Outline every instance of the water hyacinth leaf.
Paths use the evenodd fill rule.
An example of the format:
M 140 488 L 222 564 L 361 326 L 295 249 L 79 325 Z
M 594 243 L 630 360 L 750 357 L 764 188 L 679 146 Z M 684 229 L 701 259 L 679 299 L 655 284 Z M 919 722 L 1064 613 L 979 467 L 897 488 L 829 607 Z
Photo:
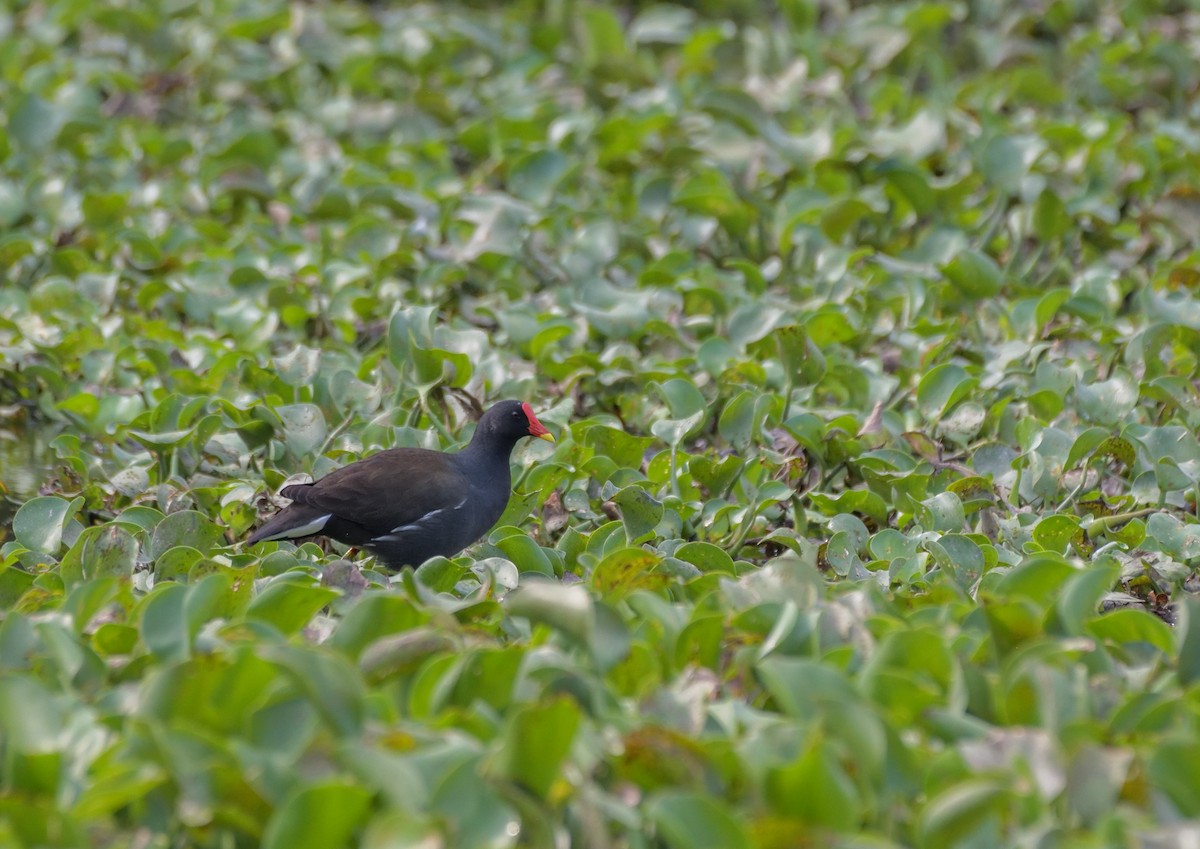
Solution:
M 509 190 L 518 197 L 538 205 L 543 205 L 549 202 L 559 182 L 567 172 L 569 165 L 568 159 L 556 150 L 541 150 L 526 154 L 515 161 L 509 171 L 507 179 Z
M 335 590 L 313 584 L 308 575 L 295 578 L 283 577 L 274 580 L 255 595 L 246 612 L 247 617 L 271 624 L 285 634 L 292 634 L 307 625 L 314 615 L 339 595 Z
M 962 529 L 965 522 L 965 513 L 962 502 L 953 492 L 943 492 L 922 501 L 919 506 L 918 517 L 923 526 L 931 530 L 942 531 L 957 531 Z
M 8 126 L 13 138 L 23 146 L 31 150 L 43 149 L 56 137 L 67 117 L 62 109 L 50 102 L 34 94 L 24 94 L 15 101 L 9 114 Z
M 1146 519 L 1146 535 L 1153 540 L 1157 549 L 1180 559 L 1189 560 L 1200 556 L 1200 525 L 1185 523 L 1166 513 L 1161 512 L 1153 514 Z
M 1053 190 L 1046 188 L 1039 195 L 1034 207 L 1032 219 L 1034 233 L 1041 239 L 1048 242 L 1059 238 L 1069 229 L 1071 221 L 1065 205 L 1059 196 Z
M 776 329 L 774 336 L 781 362 L 789 374 L 793 374 L 805 383 L 815 383 L 823 377 L 826 371 L 826 360 L 819 346 L 800 325 L 790 325 Z
M 954 481 L 948 485 L 947 490 L 957 495 L 966 504 L 972 502 L 989 502 L 994 500 L 995 490 L 992 484 L 987 478 L 980 476 L 970 476 Z
M 997 593 L 1003 597 L 1022 596 L 1043 604 L 1048 603 L 1057 596 L 1068 580 L 1077 573 L 1077 569 L 1060 554 L 1049 552 L 1042 552 L 1030 556 L 1002 577 L 995 587 Z
M 311 404 L 296 404 L 275 408 L 283 424 L 283 434 L 285 443 L 294 456 L 301 458 L 311 455 L 324 441 L 327 432 L 325 420 L 320 408 Z
M 766 789 L 773 806 L 783 815 L 797 817 L 813 825 L 839 830 L 850 830 L 862 817 L 862 805 L 853 782 L 822 735 L 814 734 L 806 748 L 792 764 L 772 770 L 767 776 Z
M 909 431 L 901 435 L 915 453 L 923 459 L 932 462 L 940 461 L 941 452 L 937 443 L 926 434 Z
M 1066 581 L 1056 601 L 1056 608 L 1065 632 L 1082 637 L 1087 622 L 1098 613 L 1100 600 L 1112 587 L 1120 574 L 1120 564 L 1113 560 L 1105 560 L 1094 564 L 1072 576 Z
M 654 386 L 668 404 L 671 417 L 677 419 L 684 419 L 706 409 L 707 402 L 704 396 L 692 381 L 681 378 L 675 378 L 661 383 L 655 383 Z
M 28 501 L 19 508 L 12 521 L 13 534 L 19 543 L 30 550 L 53 555 L 61 548 L 65 526 L 83 503 L 83 498 L 69 500 L 54 496 L 39 496 Z
M 674 556 L 692 564 L 705 573 L 717 572 L 732 575 L 734 571 L 734 560 L 724 549 L 707 542 L 695 541 L 686 543 L 675 550 Z
M 704 410 L 700 410 L 684 419 L 664 419 L 656 421 L 651 425 L 651 433 L 670 447 L 674 448 L 696 427 L 704 420 L 706 414 Z
M 88 580 L 99 577 L 115 577 L 128 579 L 132 577 L 139 551 L 139 545 L 136 538 L 119 524 L 111 523 L 105 525 L 86 528 L 64 556 L 59 569 L 65 581 Z
M 835 499 L 816 493 L 809 496 L 815 506 L 824 513 L 846 515 L 856 513 L 869 518 L 880 524 L 886 523 L 888 507 L 883 498 L 876 493 L 865 490 L 854 490 L 843 493 Z M 789 497 L 791 493 L 781 494 L 782 497 Z
M 289 352 L 274 359 L 275 368 L 281 379 L 290 386 L 304 386 L 312 383 L 317 374 L 320 357 L 320 351 L 301 345 L 297 345 Z
M 189 588 L 180 584 L 167 583 L 159 586 L 148 596 L 141 606 L 142 614 L 139 628 L 142 638 L 150 652 L 165 662 L 178 661 L 186 658 L 190 650 L 190 634 L 187 626 L 185 608 Z
M 1193 738 L 1168 740 L 1156 747 L 1147 764 L 1148 777 L 1151 784 L 1168 798 L 1182 817 L 1193 818 L 1200 815 L 1200 743 Z
M 687 211 L 716 218 L 733 232 L 738 233 L 744 232 L 751 219 L 751 211 L 739 197 L 726 176 L 719 170 L 710 168 L 693 173 L 675 193 L 674 201 L 677 206 Z
M 1190 597 L 1184 600 L 1182 604 L 1183 611 L 1181 635 L 1178 639 L 1178 651 L 1177 674 L 1182 684 L 1187 687 L 1200 678 L 1200 601 Z
M 657 825 L 667 844 L 675 849 L 748 849 L 752 845 L 743 824 L 731 814 L 725 805 L 716 797 L 684 791 L 671 790 L 658 793 L 648 800 L 647 813 Z
M 765 419 L 773 403 L 772 399 L 760 394 L 744 391 L 735 396 L 723 409 L 718 420 L 718 430 L 721 436 L 740 449 L 745 449 L 761 431 Z
M 858 573 L 862 568 L 862 561 L 858 553 L 858 547 L 853 535 L 844 531 L 840 531 L 833 534 L 829 539 L 826 546 L 825 557 L 829 564 L 838 575 L 859 577 Z
M 990 138 L 984 143 L 978 159 L 979 167 L 988 178 L 1010 193 L 1014 193 L 1020 188 L 1021 183 L 1045 148 L 1045 142 L 1039 137 L 1033 134 L 999 134 Z
M 640 11 L 630 24 L 628 35 L 634 43 L 683 44 L 689 40 L 697 13 L 687 8 L 663 5 L 649 7 Z
M 149 545 L 149 554 L 152 559 L 156 559 L 175 546 L 187 546 L 207 555 L 223 537 L 223 530 L 210 520 L 208 516 L 192 509 L 169 514 L 155 526 Z
M 551 577 L 557 574 L 555 563 L 545 549 L 525 533 L 511 534 L 493 543 L 516 567 L 519 573 L 536 573 Z
M 1113 747 L 1085 746 L 1071 759 L 1067 779 L 1067 798 L 1072 808 L 1089 827 L 1099 822 L 1109 814 L 1127 780 L 1133 760 L 1133 752 Z
M 1036 543 L 1047 550 L 1061 554 L 1065 554 L 1069 545 L 1073 542 L 1081 538 L 1083 532 L 1077 517 L 1061 514 L 1052 514 L 1042 519 L 1033 529 L 1033 538 Z
M 1075 389 L 1075 395 L 1081 413 L 1088 419 L 1106 427 L 1114 426 L 1125 419 L 1133 409 L 1138 399 L 1138 386 L 1136 380 L 1124 373 L 1118 373 L 1107 380 L 1095 382 L 1080 382 Z
M 995 296 L 1001 291 L 1004 281 L 1000 268 L 992 258 L 974 249 L 968 249 L 961 252 L 948 264 L 942 269 L 947 279 L 966 295 L 979 299 Z
M 744 467 L 744 460 L 736 455 L 731 454 L 719 459 L 706 455 L 692 457 L 688 462 L 688 470 L 696 480 L 713 494 L 723 493 L 736 479 Z
M 937 419 L 944 415 L 978 385 L 978 379 L 971 377 L 963 367 L 954 363 L 945 363 L 933 368 L 922 377 L 917 386 L 917 401 L 924 415 L 932 419 Z
M 920 846 L 929 849 L 951 849 L 973 839 L 986 838 L 998 833 L 1000 818 L 1006 810 L 1008 802 L 1008 790 L 1003 784 L 993 779 L 978 778 L 956 784 L 933 798 L 923 810 L 917 825 Z
M 938 564 L 950 570 L 963 588 L 970 588 L 981 576 L 986 566 L 986 559 L 980 546 L 973 539 L 961 534 L 950 533 L 942 535 L 937 541 L 930 540 L 925 544 Z
M 1099 455 L 1108 452 L 1101 452 L 1100 448 L 1108 439 L 1112 438 L 1107 430 L 1097 427 L 1087 429 L 1077 436 L 1072 446 L 1065 462 L 1065 468 L 1073 468 L 1086 458 L 1094 459 Z M 1130 458 L 1132 461 L 1132 446 L 1130 446 Z
M 0 679 L 0 726 L 4 729 L 7 743 L 20 753 L 32 755 L 57 751 L 69 740 L 64 725 L 66 717 L 65 705 L 39 682 L 24 676 L 7 676 Z
M 868 545 L 871 555 L 880 559 L 889 560 L 899 557 L 912 555 L 916 553 L 919 544 L 917 540 L 911 539 L 896 529 L 890 528 L 885 528 L 871 537 Z
M 594 623 L 593 601 L 585 589 L 579 585 L 568 585 L 542 580 L 531 580 L 509 595 L 503 604 L 510 615 L 525 617 L 536 623 L 541 623 L 563 631 L 583 643 L 590 641 Z
M 302 787 L 283 802 L 268 822 L 262 844 L 267 849 L 324 849 L 345 845 L 360 823 L 368 809 L 372 795 L 367 789 L 345 781 L 334 780 Z
M 1195 482 L 1173 459 L 1165 458 L 1155 462 L 1154 471 L 1156 485 L 1162 492 L 1170 492 L 1188 490 Z
M 339 735 L 352 736 L 360 732 L 365 712 L 365 697 L 363 681 L 357 671 L 342 655 L 325 651 L 316 651 L 295 645 L 277 645 L 264 652 L 264 656 L 285 670 L 294 686 L 315 708 L 330 730 Z
M 488 783 L 480 781 L 481 764 L 478 757 L 468 757 L 453 765 L 432 788 L 430 810 L 449 825 L 456 837 L 456 845 L 468 849 L 481 849 L 510 845 L 513 833 L 519 830 L 520 822 L 513 809 Z M 470 801 L 470 805 L 464 805 L 464 800 Z
M 592 586 L 607 598 L 620 597 L 639 589 L 655 590 L 667 586 L 671 580 L 670 576 L 657 568 L 662 560 L 657 554 L 637 548 L 628 547 L 615 550 L 598 563 L 591 576 Z
M 581 718 L 579 708 L 572 699 L 559 698 L 552 701 L 519 709 L 514 713 L 506 729 L 497 757 L 497 769 L 504 775 L 542 799 L 549 798 L 554 781 L 560 780 L 563 763 L 571 749 Z
M 640 468 L 645 452 L 654 441 L 649 437 L 638 437 L 604 425 L 589 427 L 584 433 L 583 442 L 599 454 L 611 458 L 620 468 Z
M 663 516 L 664 509 L 662 503 L 652 498 L 642 486 L 627 486 L 612 496 L 612 501 L 617 505 L 626 533 L 628 544 L 635 544 L 651 534 Z
M 1174 650 L 1174 639 L 1169 626 L 1151 613 L 1138 609 L 1126 608 L 1113 611 L 1089 621 L 1086 626 L 1087 631 L 1094 636 L 1120 644 L 1139 643 L 1146 643 L 1169 655 Z
M 85 788 L 70 810 L 72 815 L 81 819 L 90 819 L 108 816 L 144 798 L 157 788 L 166 784 L 170 779 L 166 771 L 147 764 L 117 763 L 109 765 L 97 776 L 97 780 Z

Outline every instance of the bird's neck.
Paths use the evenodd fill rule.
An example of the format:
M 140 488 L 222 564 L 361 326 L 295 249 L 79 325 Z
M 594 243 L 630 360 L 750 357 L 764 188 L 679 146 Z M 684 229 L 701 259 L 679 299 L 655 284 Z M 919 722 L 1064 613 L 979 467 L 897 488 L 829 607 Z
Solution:
M 501 467 L 507 471 L 513 444 L 492 434 L 484 434 L 476 433 L 469 444 L 460 453 L 463 462 L 474 468 L 481 467 Z

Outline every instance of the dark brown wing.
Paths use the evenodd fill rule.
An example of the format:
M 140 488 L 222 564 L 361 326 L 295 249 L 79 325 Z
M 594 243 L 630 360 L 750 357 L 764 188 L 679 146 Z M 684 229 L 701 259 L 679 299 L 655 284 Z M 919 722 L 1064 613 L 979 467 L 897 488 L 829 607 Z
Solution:
M 281 490 L 281 495 L 307 507 L 350 521 L 376 534 L 387 534 L 395 528 L 417 522 L 432 511 L 454 507 L 462 502 L 469 490 L 469 480 L 453 459 L 454 455 L 414 448 L 398 448 L 384 451 L 341 468 L 311 484 L 292 485 Z

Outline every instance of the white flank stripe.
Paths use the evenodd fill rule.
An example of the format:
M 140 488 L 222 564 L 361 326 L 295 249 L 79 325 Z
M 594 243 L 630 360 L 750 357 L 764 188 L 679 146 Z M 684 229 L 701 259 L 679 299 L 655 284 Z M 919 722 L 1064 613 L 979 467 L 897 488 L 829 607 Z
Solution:
M 388 534 L 379 536 L 372 539 L 373 543 L 384 543 L 401 542 L 406 532 L 420 530 L 435 517 L 444 512 L 446 508 L 438 508 L 427 513 L 415 521 L 393 528 Z M 453 507 L 448 509 L 453 511 L 459 509 L 466 504 L 465 498 Z
M 399 526 L 392 529 L 390 533 L 395 534 L 411 530 L 417 530 L 425 523 L 432 519 L 439 514 L 443 512 L 443 508 L 438 508 L 422 516 L 414 522 Z
M 266 538 L 262 541 L 272 540 L 300 538 L 316 534 L 322 530 L 333 514 L 327 514 L 319 517 L 304 525 L 288 529 Z

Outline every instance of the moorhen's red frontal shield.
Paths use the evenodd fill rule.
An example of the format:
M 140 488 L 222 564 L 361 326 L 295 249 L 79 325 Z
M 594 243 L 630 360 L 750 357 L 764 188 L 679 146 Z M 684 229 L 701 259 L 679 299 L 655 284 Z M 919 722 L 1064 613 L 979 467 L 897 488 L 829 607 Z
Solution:
M 529 435 L 554 441 L 527 403 L 503 400 L 489 409 L 481 418 L 469 445 L 455 454 L 412 448 L 389 449 L 339 469 L 313 483 L 287 486 L 279 493 L 293 501 L 250 536 L 248 543 L 323 535 L 341 542 L 367 549 L 391 568 L 418 565 L 434 555 L 452 556 L 484 535 L 502 514 L 511 493 L 510 454 L 517 441 Z

